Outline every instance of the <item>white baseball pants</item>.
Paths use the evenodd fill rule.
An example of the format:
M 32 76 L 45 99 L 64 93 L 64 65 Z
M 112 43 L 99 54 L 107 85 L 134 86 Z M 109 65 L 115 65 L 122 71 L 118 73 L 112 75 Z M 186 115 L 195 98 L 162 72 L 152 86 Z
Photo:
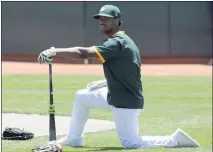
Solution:
M 95 91 L 90 91 L 87 89 L 77 91 L 75 99 L 74 104 L 72 115 L 70 122 L 68 134 L 65 138 L 57 142 L 63 146 L 72 146 L 74 147 L 83 146 L 83 132 L 85 124 L 88 119 L 89 111 L 92 108 L 99 108 L 107 110 L 112 112 L 115 122 L 116 129 L 121 142 L 124 148 L 141 148 L 164 147 L 176 147 L 178 143 L 172 139 L 171 136 L 139 136 L 139 130 L 138 117 L 141 111 L 140 109 L 129 109 L 117 108 L 110 106 L 107 102 L 107 91 L 108 93 L 107 87 L 105 87 Z

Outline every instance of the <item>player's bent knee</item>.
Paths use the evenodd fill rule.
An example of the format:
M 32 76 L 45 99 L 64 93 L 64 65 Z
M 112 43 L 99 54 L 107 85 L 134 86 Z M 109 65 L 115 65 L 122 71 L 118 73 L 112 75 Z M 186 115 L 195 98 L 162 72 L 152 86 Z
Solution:
M 82 90 L 78 90 L 76 93 L 76 96 L 79 96 L 88 94 L 88 89 L 80 89 Z
M 88 90 L 86 89 L 81 89 L 83 90 L 78 90 L 75 95 L 75 100 L 78 101 L 82 101 L 86 99 L 88 92 Z
M 77 108 L 82 107 L 88 107 L 88 100 L 90 100 L 91 95 L 88 90 L 89 89 L 81 89 L 83 90 L 78 90 L 75 95 L 75 99 L 74 103 L 75 107 L 79 107 Z

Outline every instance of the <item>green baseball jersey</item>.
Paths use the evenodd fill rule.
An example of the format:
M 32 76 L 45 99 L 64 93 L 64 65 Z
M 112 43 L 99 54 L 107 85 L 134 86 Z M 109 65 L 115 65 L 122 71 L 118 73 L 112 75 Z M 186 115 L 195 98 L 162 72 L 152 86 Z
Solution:
M 110 38 L 103 41 L 103 43 L 97 46 L 94 46 L 94 49 L 101 62 L 103 63 L 104 74 L 106 78 L 108 87 L 108 91 L 107 100 L 109 104 L 115 107 L 119 108 L 142 109 L 144 104 L 144 99 L 142 93 L 142 86 L 141 77 L 140 70 L 141 72 L 140 65 L 141 67 L 140 60 L 140 52 L 138 48 L 131 38 L 122 31 L 119 31 Z

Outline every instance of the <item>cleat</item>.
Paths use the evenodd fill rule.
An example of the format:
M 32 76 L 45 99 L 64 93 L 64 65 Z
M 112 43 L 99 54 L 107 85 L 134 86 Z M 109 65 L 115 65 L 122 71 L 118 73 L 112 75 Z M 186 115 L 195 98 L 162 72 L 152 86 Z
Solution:
M 178 146 L 179 147 L 200 147 L 200 145 L 193 139 L 182 130 L 180 128 L 176 130 L 175 133 L 172 134 L 172 138 L 173 137 L 176 142 L 177 140 Z

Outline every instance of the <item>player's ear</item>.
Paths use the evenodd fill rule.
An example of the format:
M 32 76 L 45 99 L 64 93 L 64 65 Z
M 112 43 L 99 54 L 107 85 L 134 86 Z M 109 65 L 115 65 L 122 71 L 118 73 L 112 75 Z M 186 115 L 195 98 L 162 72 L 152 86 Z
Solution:
M 116 22 L 117 20 L 119 27 L 121 24 L 121 20 L 119 18 L 115 18 Z
M 119 21 L 119 26 L 123 25 L 122 24 L 122 21 Z

